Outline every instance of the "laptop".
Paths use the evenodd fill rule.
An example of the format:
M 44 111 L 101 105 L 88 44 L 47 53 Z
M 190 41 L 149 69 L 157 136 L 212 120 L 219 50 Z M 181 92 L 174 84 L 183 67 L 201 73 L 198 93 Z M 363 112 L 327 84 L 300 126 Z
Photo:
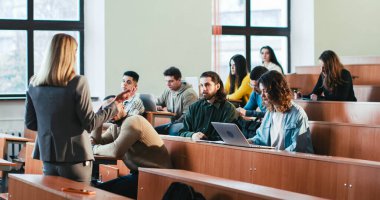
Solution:
M 255 148 L 274 149 L 274 147 L 269 146 L 265 146 L 250 144 L 241 131 L 237 125 L 233 123 L 232 123 L 211 122 L 211 123 L 219 135 L 223 140 L 224 141 L 201 141 L 204 142 L 214 143 L 223 144 L 237 146 Z

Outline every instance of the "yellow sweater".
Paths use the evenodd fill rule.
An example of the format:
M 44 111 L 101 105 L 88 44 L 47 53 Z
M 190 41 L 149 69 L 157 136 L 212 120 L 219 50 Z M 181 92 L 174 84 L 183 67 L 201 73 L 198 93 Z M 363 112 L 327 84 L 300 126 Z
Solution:
M 230 90 L 230 80 L 228 76 L 225 85 L 225 90 L 228 95 L 227 94 L 227 99 L 232 100 L 242 100 L 242 101 L 244 105 L 248 102 L 252 89 L 249 85 L 250 79 L 248 74 L 243 80 L 240 86 L 236 89 L 236 87 L 235 86 L 235 90 L 232 94 L 228 94 Z

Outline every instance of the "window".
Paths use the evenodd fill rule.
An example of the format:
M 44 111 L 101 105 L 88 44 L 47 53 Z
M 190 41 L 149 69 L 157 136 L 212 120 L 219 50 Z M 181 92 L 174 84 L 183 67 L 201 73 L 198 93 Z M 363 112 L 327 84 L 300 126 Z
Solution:
M 212 57 L 212 66 L 221 76 L 221 78 L 225 80 L 229 72 L 229 61 L 232 56 L 236 54 L 241 54 L 246 57 L 248 63 L 253 67 L 262 64 L 260 53 L 259 51 L 262 46 L 270 46 L 274 49 L 276 56 L 283 68 L 285 73 L 289 72 L 290 67 L 290 30 L 289 26 L 290 18 L 289 14 L 290 0 L 213 0 L 213 16 L 212 21 L 213 27 L 212 42 L 213 40 Z
M 78 50 L 77 72 L 83 74 L 84 58 L 83 60 L 84 51 L 83 47 L 84 35 L 84 4 L 83 0 L 0 0 L 0 96 L 1 99 L 12 99 L 25 98 L 25 92 L 27 88 L 30 77 L 34 75 L 38 70 L 53 35 L 57 33 L 66 33 L 75 37 L 79 45 Z

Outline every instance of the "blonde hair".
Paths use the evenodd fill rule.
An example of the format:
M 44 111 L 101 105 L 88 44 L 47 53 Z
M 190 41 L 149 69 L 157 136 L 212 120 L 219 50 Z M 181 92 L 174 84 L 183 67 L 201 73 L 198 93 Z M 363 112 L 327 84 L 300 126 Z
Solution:
M 68 82 L 75 76 L 76 54 L 77 44 L 76 40 L 72 36 L 65 34 L 60 33 L 55 35 L 52 40 L 47 53 L 39 71 L 31 80 L 31 84 L 34 86 L 44 85 L 57 86 L 67 86 Z

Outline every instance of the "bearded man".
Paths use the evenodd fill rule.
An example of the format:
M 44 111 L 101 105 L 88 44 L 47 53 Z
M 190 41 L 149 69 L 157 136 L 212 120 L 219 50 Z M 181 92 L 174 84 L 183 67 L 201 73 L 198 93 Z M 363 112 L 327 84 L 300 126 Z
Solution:
M 190 137 L 194 140 L 213 140 L 211 141 L 221 140 L 220 136 L 219 136 L 214 128 L 211 124 L 211 122 L 219 122 L 232 123 L 236 121 L 238 117 L 238 113 L 236 112 L 235 108 L 231 103 L 226 100 L 226 95 L 224 92 L 224 88 L 223 83 L 220 78 L 218 74 L 212 71 L 208 71 L 203 73 L 200 77 L 200 86 L 202 98 L 196 102 L 190 105 L 189 109 L 185 116 L 184 123 L 183 121 L 184 127 L 179 131 L 179 135 L 185 137 Z

